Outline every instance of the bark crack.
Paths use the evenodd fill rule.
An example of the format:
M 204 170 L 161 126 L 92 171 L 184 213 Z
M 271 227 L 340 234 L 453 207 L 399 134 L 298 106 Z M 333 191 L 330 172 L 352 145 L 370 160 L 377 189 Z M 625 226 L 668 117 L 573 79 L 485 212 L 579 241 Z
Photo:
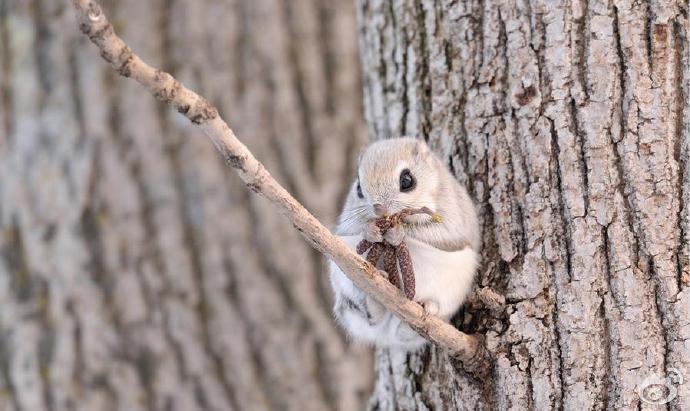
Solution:
M 17 216 L 12 218 L 12 224 L 5 229 L 6 241 L 2 251 L 10 276 L 9 285 L 19 303 L 30 301 L 33 297 L 35 291 L 33 281 L 31 274 L 31 269 L 28 264 L 27 250 L 24 244 L 23 232 L 21 228 Z
M 418 128 L 417 135 L 427 140 L 431 129 L 431 121 L 429 117 L 432 112 L 432 104 L 430 99 L 432 94 L 432 84 L 429 74 L 430 57 L 427 43 L 426 22 L 426 15 L 423 2 L 417 2 L 415 11 L 416 31 L 418 35 L 419 51 L 419 55 L 417 55 L 418 62 L 416 71 L 418 75 L 416 79 L 418 83 L 417 86 L 421 88 L 421 113 L 418 109 L 418 116 L 421 116 L 421 127 Z
M 608 409 L 609 399 L 612 395 L 612 388 L 615 384 L 614 375 L 616 374 L 612 364 L 612 346 L 618 342 L 613 340 L 611 330 L 611 326 L 606 309 L 605 299 L 607 295 L 612 296 L 611 278 L 612 272 L 608 230 L 609 226 L 603 226 L 601 235 L 602 241 L 602 250 L 605 269 L 605 282 L 606 288 L 600 296 L 601 300 L 599 308 L 599 315 L 603 322 L 602 328 L 604 341 L 608 342 L 604 351 L 604 366 L 607 372 L 604 380 L 604 384 L 601 388 L 599 398 L 603 399 L 603 409 Z
M 684 200 L 687 195 L 685 188 L 688 182 L 685 177 L 687 172 L 686 162 L 690 154 L 687 149 L 688 145 L 684 136 L 684 132 L 690 132 L 690 128 L 686 128 L 686 111 L 690 97 L 689 92 L 690 84 L 684 84 L 688 79 L 684 78 L 683 65 L 683 56 L 688 55 L 687 38 L 683 38 L 682 27 L 677 18 L 673 24 L 675 53 L 674 60 L 674 69 L 675 73 L 674 84 L 678 93 L 675 100 L 675 117 L 676 121 L 675 128 L 676 143 L 674 149 L 674 156 L 678 165 L 677 192 L 678 210 L 677 221 L 681 222 L 679 228 L 678 247 L 676 251 L 678 289 L 683 290 L 684 286 L 690 284 L 690 278 L 683 278 L 688 272 L 688 260 L 686 224 L 684 222 L 683 215 L 688 213 L 687 209 L 688 205 Z
M 34 49 L 34 57 L 36 62 L 37 72 L 37 81 L 40 86 L 42 91 L 39 95 L 39 112 L 46 104 L 47 98 L 52 92 L 55 80 L 55 75 L 52 68 L 54 64 L 49 53 L 54 37 L 49 26 L 49 18 L 47 15 L 47 7 L 43 0 L 36 0 L 33 4 L 33 16 L 36 40 L 37 45 Z
M 577 77 L 579 81 L 582 94 L 582 98 L 575 97 L 577 104 L 581 106 L 590 101 L 590 90 L 587 66 L 587 56 L 590 49 L 590 36 L 586 35 L 591 32 L 589 10 L 589 0 L 582 0 L 578 2 L 582 8 L 582 16 L 574 21 L 573 27 L 576 27 L 574 38 L 575 38 L 574 45 L 577 51 L 577 55 L 575 59 L 574 64 L 577 70 Z
M 572 121 L 573 131 L 576 141 L 579 150 L 578 155 L 580 170 L 583 180 L 582 186 L 583 190 L 584 214 L 582 217 L 587 217 L 590 208 L 589 181 L 588 170 L 586 158 L 585 139 L 584 132 L 579 125 L 578 110 L 575 99 L 571 97 L 570 102 L 570 117 Z
M 305 141 L 306 164 L 314 183 L 318 183 L 320 179 L 319 174 L 316 169 L 316 156 L 318 143 L 312 124 L 312 119 L 315 114 L 308 97 L 304 85 L 306 80 L 300 65 L 300 59 L 298 47 L 298 35 L 294 20 L 293 2 L 289 0 L 282 0 L 282 8 L 283 18 L 289 40 L 287 43 L 288 69 L 290 74 L 292 87 L 297 99 L 297 105 L 294 109 L 298 111 L 302 131 L 304 134 Z
M 79 67 L 78 60 L 78 47 L 81 42 L 75 38 L 70 44 L 68 54 L 68 61 L 70 85 L 71 97 L 73 104 L 73 115 L 78 127 L 79 133 L 77 140 L 77 146 L 81 146 L 84 142 L 87 136 L 86 123 L 82 98 L 81 93 L 81 88 L 80 79 L 82 74 Z
M 6 138 L 8 144 L 13 136 L 15 125 L 14 94 L 13 85 L 14 75 L 13 70 L 14 58 L 12 48 L 12 43 L 13 37 L 8 25 L 9 7 L 9 1 L 0 1 L 0 71 L 2 75 L 0 79 L 0 97 L 2 102 L 3 120 Z
M 566 211 L 567 209 L 564 197 L 564 188 L 562 183 L 560 154 L 561 150 L 558 141 L 558 136 L 554 126 L 553 120 L 549 119 L 550 124 L 551 136 L 552 168 L 554 172 L 558 199 L 556 213 L 559 216 L 563 232 L 562 238 L 565 246 L 564 249 L 565 265 L 567 278 L 567 282 L 572 282 L 572 275 L 573 271 L 572 260 L 573 250 L 571 226 L 568 222 Z
M 23 407 L 19 401 L 17 394 L 17 390 L 15 382 L 12 377 L 11 372 L 11 359 L 13 356 L 9 332 L 2 329 L 0 329 L 0 377 L 2 378 L 0 381 L 4 381 L 4 389 L 15 411 L 23 411 Z
M 251 365 L 251 373 L 257 377 L 259 383 L 255 385 L 260 394 L 262 400 L 267 401 L 270 405 L 270 409 L 275 409 L 283 403 L 277 395 L 276 390 L 272 389 L 273 384 L 270 377 L 267 373 L 262 360 L 259 347 L 249 335 L 247 327 L 252 325 L 243 323 L 243 328 L 240 333 L 244 336 L 249 350 L 249 357 Z M 233 261 L 229 258 L 225 258 L 223 262 L 224 271 L 228 278 L 228 284 L 224 291 L 227 298 L 227 302 L 232 306 L 234 311 L 238 313 L 244 318 L 250 318 L 243 306 L 237 283 L 237 273 Z M 230 247 L 222 247 L 226 250 Z
M 237 19 L 235 39 L 232 49 L 234 51 L 232 60 L 232 64 L 234 77 L 233 86 L 235 97 L 241 101 L 245 98 L 247 74 L 249 70 L 247 66 L 248 57 L 253 51 L 253 39 L 249 32 L 248 22 L 250 18 L 248 10 L 248 3 L 243 1 L 234 2 Z

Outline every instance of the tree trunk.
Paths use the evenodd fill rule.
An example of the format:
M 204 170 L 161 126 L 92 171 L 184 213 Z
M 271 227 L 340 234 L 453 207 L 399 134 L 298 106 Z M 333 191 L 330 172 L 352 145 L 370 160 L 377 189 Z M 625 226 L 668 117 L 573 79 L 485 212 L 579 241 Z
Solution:
M 227 169 L 211 144 L 183 118 L 151 98 L 139 85 L 117 76 L 79 32 L 69 1 L 0 1 L 0 410 L 67 410 L 208 409 L 217 410 L 308 409 L 363 409 L 372 386 L 371 353 L 348 345 L 331 318 L 331 293 L 322 260 L 266 201 L 249 193 L 233 171 Z M 119 34 L 145 59 L 167 71 L 214 102 L 248 146 L 283 184 L 322 221 L 332 223 L 353 173 L 355 157 L 364 137 L 354 4 L 324 0 L 110 1 L 103 5 Z
M 690 409 L 690 237 L 690 61 L 688 3 L 604 1 L 464 1 L 358 0 L 361 52 L 364 66 L 365 114 L 376 139 L 408 134 L 425 138 L 476 198 L 483 228 L 483 260 L 477 281 L 478 287 L 489 287 L 506 297 L 505 310 L 469 309 L 455 319 L 463 329 L 484 334 L 495 359 L 492 379 L 479 381 L 435 348 L 410 357 L 379 349 L 376 355 L 376 388 L 369 408 L 379 410 L 476 409 L 565 409 L 569 410 L 654 408 Z M 652 374 L 669 377 L 670 390 L 678 395 L 665 405 L 657 406 L 639 400 L 654 395 L 640 386 Z

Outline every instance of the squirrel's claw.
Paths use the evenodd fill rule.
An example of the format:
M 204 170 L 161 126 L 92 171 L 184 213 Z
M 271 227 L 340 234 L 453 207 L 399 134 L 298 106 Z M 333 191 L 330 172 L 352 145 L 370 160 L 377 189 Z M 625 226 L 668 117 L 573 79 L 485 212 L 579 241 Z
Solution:
M 398 224 L 398 225 L 393 226 L 387 230 L 383 236 L 383 239 L 390 244 L 394 246 L 398 246 L 403 240 L 405 235 L 404 229 L 403 229 L 402 225 Z
M 363 233 L 364 240 L 375 243 L 383 241 L 383 235 L 380 228 L 376 225 L 375 221 L 370 221 L 366 226 Z

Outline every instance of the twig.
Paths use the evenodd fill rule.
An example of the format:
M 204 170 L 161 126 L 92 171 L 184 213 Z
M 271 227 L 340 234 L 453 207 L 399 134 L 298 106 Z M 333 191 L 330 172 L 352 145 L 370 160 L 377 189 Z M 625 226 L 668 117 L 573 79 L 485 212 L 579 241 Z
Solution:
M 170 75 L 145 63 L 115 33 L 113 27 L 94 0 L 73 0 L 80 29 L 100 49 L 102 57 L 111 64 L 120 75 L 133 78 L 142 85 L 158 99 L 174 107 L 202 130 L 211 140 L 229 165 L 233 167 L 251 190 L 264 196 L 271 201 L 313 247 L 333 260 L 356 285 L 406 322 L 421 335 L 440 346 L 445 348 L 462 361 L 468 370 L 485 371 L 490 362 L 481 337 L 464 334 L 449 324 L 433 316 L 426 315 L 420 305 L 408 300 L 370 264 L 361 258 L 341 240 L 335 236 L 312 215 L 281 186 L 277 183 L 267 170 L 237 138 L 227 124 L 219 115 L 217 109 L 202 97 L 185 87 Z

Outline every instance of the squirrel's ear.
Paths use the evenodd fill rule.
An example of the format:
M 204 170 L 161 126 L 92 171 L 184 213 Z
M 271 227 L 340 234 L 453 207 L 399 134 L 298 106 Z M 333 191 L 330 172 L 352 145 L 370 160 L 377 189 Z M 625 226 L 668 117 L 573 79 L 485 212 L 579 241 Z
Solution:
M 362 158 L 368 147 L 368 145 L 365 145 L 360 148 L 357 158 L 357 163 L 358 165 L 362 163 L 361 162 Z
M 413 148 L 413 152 L 412 153 L 414 157 L 419 157 L 419 156 L 424 154 L 428 151 L 428 147 L 425 142 L 425 141 L 421 139 L 417 139 Z

